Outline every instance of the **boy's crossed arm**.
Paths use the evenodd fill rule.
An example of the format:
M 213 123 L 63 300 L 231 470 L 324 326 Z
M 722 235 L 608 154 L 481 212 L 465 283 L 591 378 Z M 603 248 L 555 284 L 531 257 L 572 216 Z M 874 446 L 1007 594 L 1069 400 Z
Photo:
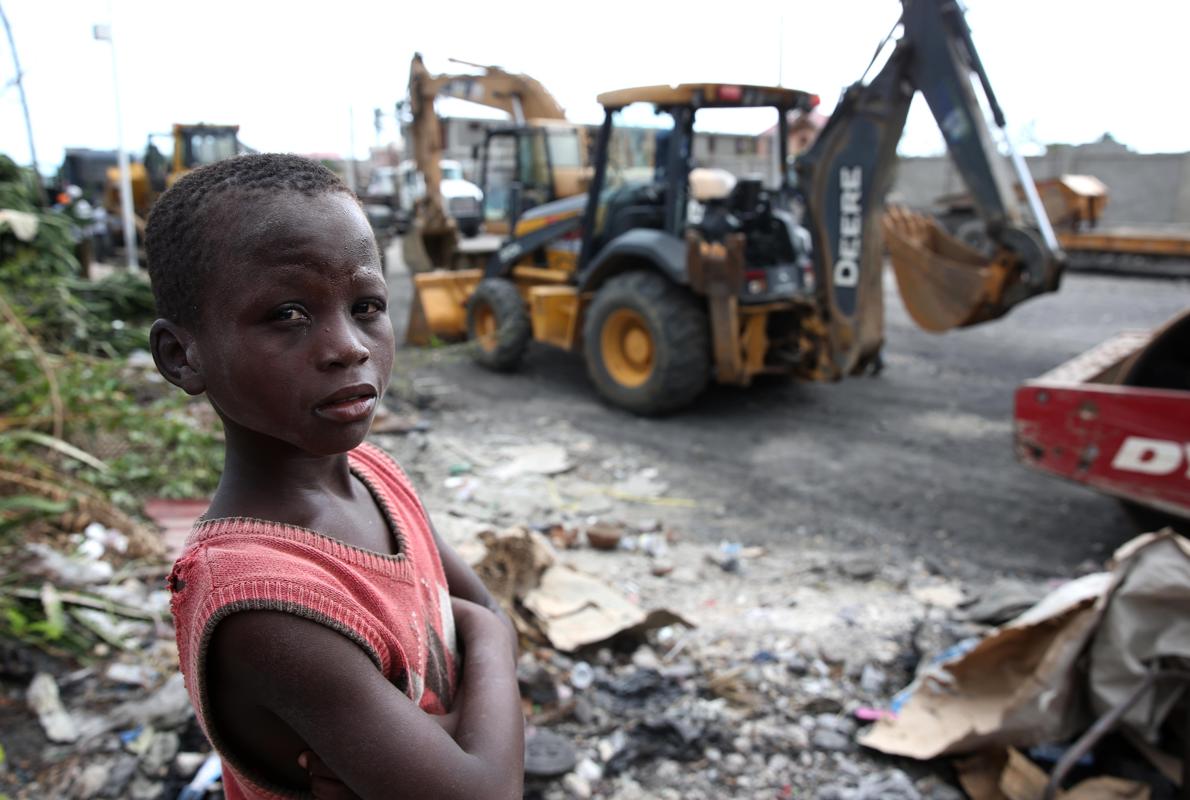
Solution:
M 523 722 L 507 625 L 494 614 L 466 600 L 454 598 L 453 607 L 462 653 L 462 676 L 455 700 L 456 727 L 453 738 L 438 722 L 387 681 L 359 645 L 321 624 L 280 612 L 255 611 L 233 614 L 217 626 L 211 645 L 212 676 L 219 691 L 250 699 L 289 728 L 338 780 L 362 799 L 408 797 L 428 800 L 478 797 L 521 798 L 523 776 Z M 271 766 L 292 776 L 298 754 L 295 750 Z

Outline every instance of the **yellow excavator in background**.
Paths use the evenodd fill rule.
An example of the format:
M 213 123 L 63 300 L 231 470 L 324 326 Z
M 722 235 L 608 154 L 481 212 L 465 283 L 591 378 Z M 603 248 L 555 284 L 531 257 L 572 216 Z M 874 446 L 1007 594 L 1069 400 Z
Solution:
M 539 204 L 584 193 L 590 176 L 586 164 L 587 145 L 584 128 L 567 122 L 564 110 L 540 82 L 530 76 L 508 72 L 499 67 L 457 62 L 481 70 L 478 74 L 431 74 L 419 54 L 415 54 L 410 65 L 408 104 L 413 118 L 409 130 L 415 162 L 424 179 L 425 192 L 415 205 L 413 228 L 404 238 L 405 261 L 413 271 L 424 271 L 436 266 L 453 264 L 458 250 L 458 231 L 442 200 L 440 162 L 444 155 L 442 126 L 433 106 L 437 97 L 454 97 L 501 110 L 511 115 L 512 126 L 498 126 L 489 132 L 482 149 L 480 185 L 484 192 L 484 225 L 490 233 L 508 233 L 524 211 Z
M 170 134 L 150 134 L 142 161 L 129 164 L 136 226 L 139 234 L 143 237 L 145 220 L 157 197 L 184 175 L 195 168 L 250 151 L 238 139 L 239 125 L 188 124 L 175 123 Z M 115 166 L 107 169 L 103 205 L 117 222 L 121 213 L 119 172 Z M 168 158 L 156 144 L 165 137 L 172 141 L 172 153 Z

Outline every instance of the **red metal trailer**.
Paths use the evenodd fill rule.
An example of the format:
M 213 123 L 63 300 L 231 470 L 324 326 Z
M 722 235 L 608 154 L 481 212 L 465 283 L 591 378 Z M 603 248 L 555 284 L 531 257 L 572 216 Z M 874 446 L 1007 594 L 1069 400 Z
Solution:
M 1190 520 L 1190 312 L 1186 312 L 1154 332 L 1124 332 L 1018 388 L 1015 397 L 1015 446 L 1018 459 L 1035 469 L 1078 482 L 1110 495 L 1183 520 Z

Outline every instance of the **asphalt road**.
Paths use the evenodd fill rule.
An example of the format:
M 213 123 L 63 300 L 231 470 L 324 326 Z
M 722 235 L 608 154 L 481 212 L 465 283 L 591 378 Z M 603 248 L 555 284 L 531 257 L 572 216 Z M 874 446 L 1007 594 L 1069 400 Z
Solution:
M 922 555 L 949 572 L 1064 574 L 1086 562 L 1099 562 L 1136 531 L 1114 500 L 1026 469 L 1014 460 L 1010 430 L 1014 387 L 1122 330 L 1151 327 L 1190 306 L 1190 282 L 1071 273 L 1059 293 L 1031 301 L 997 322 L 940 336 L 919 331 L 907 317 L 892 285 L 887 286 L 886 368 L 880 376 L 822 385 L 770 379 L 748 389 L 714 387 L 690 410 L 663 419 L 641 419 L 602 403 L 588 382 L 581 358 L 534 344 L 519 372 L 496 375 L 460 358 L 416 368 L 451 388 L 450 409 L 435 425 L 450 426 L 452 413 L 529 441 L 549 436 L 541 420 L 563 420 L 609 449 L 629 444 L 644 451 L 680 495 L 699 498 L 722 511 L 699 518 L 689 535 L 758 543 L 833 546 L 898 561 Z M 407 295 L 399 270 L 391 279 L 396 296 Z

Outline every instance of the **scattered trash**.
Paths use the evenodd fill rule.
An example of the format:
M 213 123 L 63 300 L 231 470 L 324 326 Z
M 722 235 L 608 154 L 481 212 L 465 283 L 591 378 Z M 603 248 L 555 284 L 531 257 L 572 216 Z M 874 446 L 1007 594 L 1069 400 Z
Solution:
M 115 683 L 138 686 L 149 688 L 154 682 L 157 676 L 156 672 L 143 664 L 132 664 L 120 662 L 110 663 L 104 673 L 107 679 Z
M 995 582 L 963 608 L 966 619 L 991 625 L 998 625 L 1008 622 L 1026 611 L 1042 599 L 1046 593 L 1041 586 L 1028 584 L 1018 580 L 1001 579 Z
M 1019 617 L 995 630 L 972 648 L 966 648 L 926 670 L 893 703 L 897 716 L 881 720 L 859 740 L 865 745 L 886 753 L 924 759 L 988 749 L 1017 748 L 1071 740 L 1088 728 L 1094 719 L 1114 711 L 1121 734 L 1150 746 L 1139 750 L 1159 769 L 1177 755 L 1153 752 L 1151 748 L 1162 741 L 1162 729 L 1186 682 L 1154 682 L 1149 678 L 1154 665 L 1190 663 L 1190 542 L 1168 530 L 1138 537 L 1118 549 L 1106 572 L 1090 574 L 1061 586 Z M 967 773 L 984 775 L 968 793 L 977 798 L 1041 796 L 1033 790 L 1049 779 L 1042 770 L 1014 749 L 1007 750 L 1006 766 L 990 768 L 983 762 L 968 762 Z M 1138 797 L 1136 786 L 1104 775 L 1072 789 L 1062 797 Z
M 624 529 L 620 526 L 608 523 L 599 522 L 587 527 L 586 536 L 588 544 L 593 548 L 599 550 L 614 550 L 619 547 L 624 536 Z
M 559 445 L 547 443 L 509 446 L 502 449 L 502 462 L 490 470 L 490 474 L 498 480 L 509 480 L 526 475 L 557 475 L 573 469 L 573 464 L 569 459 L 565 449 Z
M 977 586 L 971 593 L 940 565 L 885 563 L 872 552 L 840 560 L 809 549 L 792 559 L 779 541 L 767 550 L 728 538 L 742 534 L 711 512 L 706 528 L 686 510 L 699 504 L 667 495 L 670 487 L 640 454 L 598 459 L 571 437 L 546 446 L 489 444 L 461 433 L 451 442 L 440 424 L 430 437 L 414 431 L 384 441 L 420 455 L 410 468 L 435 497 L 435 525 L 470 561 L 508 611 L 523 640 L 517 675 L 532 733 L 526 764 L 533 794 L 541 800 L 712 797 L 913 798 L 959 800 L 942 775 L 890 768 L 889 760 L 856 744 L 879 727 L 901 725 L 935 689 L 964 688 L 975 674 L 945 677 L 987 642 L 981 620 L 1019 617 L 1021 597 L 1037 588 L 1021 580 L 1017 600 Z M 73 759 L 68 780 L 41 786 L 39 796 L 216 797 L 220 765 L 198 731 L 169 647 L 170 636 L 162 573 L 150 565 L 113 560 L 120 554 L 119 525 L 105 523 L 78 531 L 66 546 L 48 546 L 57 557 L 26 551 L 45 576 L 15 598 L 83 625 L 100 645 L 87 669 L 20 665 L 20 669 L 54 674 L 78 736 L 52 749 Z M 1093 609 L 1093 599 L 1056 616 L 1026 624 L 1026 628 L 1059 629 Z M 119 564 L 109 575 L 82 573 L 83 583 L 71 583 L 60 574 L 87 562 Z M 161 525 L 190 526 L 179 508 L 163 507 L 151 514 Z M 1060 664 L 1073 644 L 1060 630 L 1045 649 Z M 1028 750 L 1043 766 L 1048 769 L 1056 753 Z M 909 682 L 918 667 L 918 681 L 889 702 L 888 694 Z M 1043 710 L 1057 714 L 1064 699 L 1060 691 Z M 993 778 L 996 788 L 1009 763 L 1005 754 Z M 1011 642 L 1031 642 L 1033 634 L 1016 633 Z M 0 668 L 13 656 L 0 646 Z M 1002 678 L 1007 691 L 1022 673 Z
M 551 544 L 539 533 L 523 528 L 512 528 L 498 534 L 488 531 L 481 535 L 487 553 L 474 567 L 514 620 L 519 631 L 565 652 L 606 641 L 617 634 L 630 630 L 641 631 L 682 620 L 672 613 L 654 617 L 602 580 L 559 563 Z
M 1043 769 L 1014 748 L 988 750 L 976 755 L 956 762 L 960 782 L 971 800 L 1040 800 L 1043 796 L 1050 778 Z M 1086 779 L 1061 792 L 1059 796 L 1062 800 L 1149 800 L 1150 788 L 1134 781 L 1108 776 L 1099 776 Z
M 558 776 L 567 773 L 577 765 L 577 759 L 573 745 L 563 737 L 546 729 L 530 727 L 526 732 L 524 766 L 526 776 L 537 778 Z
M 958 608 L 964 599 L 964 592 L 958 584 L 946 582 L 911 586 L 909 590 L 910 595 L 923 604 L 949 610 Z
M 738 543 L 725 541 L 720 543 L 719 547 L 716 551 L 707 554 L 707 560 L 726 572 L 735 572 L 739 570 L 742 545 Z
M 79 740 L 80 732 L 73 718 L 63 705 L 60 699 L 58 686 L 53 676 L 46 673 L 38 673 L 29 685 L 26 695 L 26 701 L 29 708 L 36 714 L 48 740 L 57 743 L 69 743 Z
M 30 542 L 25 545 L 26 550 L 37 558 L 26 568 L 29 574 L 44 576 L 55 583 L 70 586 L 86 586 L 105 583 L 113 579 L 114 569 L 110 563 L 81 553 L 75 556 L 63 554 L 46 544 L 38 542 Z
M 222 778 L 222 765 L 218 755 L 212 752 L 201 765 L 194 777 L 178 796 L 178 800 L 199 800 L 205 796 L 210 788 Z
M 570 674 L 570 682 L 572 687 L 580 691 L 587 689 L 594 683 L 594 672 L 590 664 L 584 661 L 578 661 L 572 666 Z

